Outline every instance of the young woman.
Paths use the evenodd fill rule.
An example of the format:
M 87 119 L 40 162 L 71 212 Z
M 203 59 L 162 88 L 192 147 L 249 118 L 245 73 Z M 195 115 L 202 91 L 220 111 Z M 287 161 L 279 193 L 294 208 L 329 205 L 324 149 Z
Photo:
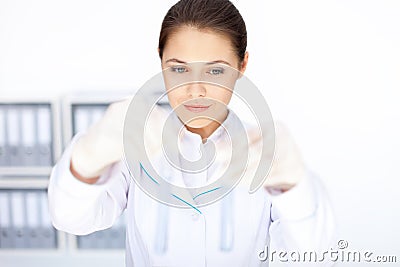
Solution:
M 52 172 L 49 188 L 49 203 L 54 226 L 58 229 L 77 235 L 83 235 L 111 227 L 125 209 L 127 219 L 126 266 L 268 266 L 267 254 L 273 251 L 325 251 L 332 246 L 334 231 L 331 209 L 318 180 L 306 171 L 298 152 L 287 130 L 280 124 L 276 124 L 276 143 L 275 160 L 264 186 L 253 194 L 239 185 L 220 200 L 200 207 L 180 208 L 164 204 L 145 193 L 132 178 L 132 174 L 123 160 L 123 135 L 124 121 L 130 100 L 125 100 L 111 105 L 102 119 L 88 130 L 75 136 Z M 177 73 L 187 73 L 193 66 L 193 62 L 204 62 L 208 66 L 207 73 L 214 77 L 229 68 L 237 70 L 237 80 L 244 72 L 250 58 L 246 51 L 247 37 L 245 24 L 238 10 L 227 0 L 182 0 L 170 8 L 162 24 L 158 48 L 162 69 Z M 234 129 L 242 122 L 227 107 L 233 92 L 207 84 L 193 83 L 168 91 L 169 103 L 184 127 L 177 139 L 182 153 L 195 159 L 199 154 L 198 147 L 214 141 L 217 150 L 228 146 L 226 129 Z M 170 171 L 188 187 L 201 186 L 213 179 L 223 166 L 217 162 L 204 171 L 196 173 L 178 173 L 165 162 L 157 162 L 159 169 Z M 212 111 L 214 120 L 205 119 L 191 120 L 186 117 L 207 111 Z M 302 259 L 290 259 L 288 254 L 281 259 L 275 254 L 274 262 L 285 262 L 290 266 Z M 259 136 L 253 134 L 250 138 L 250 150 L 260 147 Z M 167 74 L 165 87 L 169 88 Z M 302 266 L 310 264 L 301 261 Z M 140 175 L 148 175 L 143 170 Z

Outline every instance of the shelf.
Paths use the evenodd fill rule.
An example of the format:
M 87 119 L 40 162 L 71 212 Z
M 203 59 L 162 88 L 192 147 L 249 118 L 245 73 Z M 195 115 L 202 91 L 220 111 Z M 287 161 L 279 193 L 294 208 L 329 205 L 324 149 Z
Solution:
M 8 177 L 11 176 L 23 177 L 28 176 L 43 176 L 48 177 L 51 173 L 52 168 L 53 167 L 50 166 L 46 167 L 0 167 L 0 176 L 0 180 L 2 179 L 1 177 L 4 176 Z
M 23 144 L 23 138 L 30 128 L 34 128 L 35 139 L 40 137 L 40 129 L 46 131 L 46 137 L 52 142 L 47 143 L 47 160 L 53 164 L 61 157 L 63 148 L 68 144 L 78 129 L 74 112 L 87 110 L 94 113 L 87 120 L 87 124 L 81 124 L 80 130 L 88 127 L 102 116 L 108 105 L 113 102 L 123 99 L 132 94 L 128 92 L 122 92 L 116 93 L 111 91 L 107 93 L 94 93 L 78 94 L 67 96 L 62 99 L 51 99 L 39 97 L 31 98 L 8 98 L 0 97 L 0 126 L 7 131 L 7 136 L 3 137 L 0 129 L 0 191 L 7 192 L 6 195 L 10 195 L 14 192 L 29 192 L 42 191 L 46 194 L 53 165 L 43 163 L 43 158 L 36 160 L 44 154 L 37 151 L 43 151 L 43 145 L 36 139 L 35 146 Z M 35 257 L 41 255 L 56 258 L 59 254 L 72 253 L 79 257 L 89 254 L 104 255 L 110 255 L 114 257 L 123 257 L 125 242 L 125 224 L 123 215 L 116 225 L 109 229 L 86 236 L 79 237 L 56 230 L 56 248 L 45 248 L 41 249 L 33 248 L 0 248 L 0 262 L 11 254 L 17 257 Z M 47 118 L 46 122 L 48 126 L 39 129 L 38 116 L 34 108 L 46 108 Z M 34 117 L 33 127 L 27 127 L 22 118 Z M 2 124 L 1 115 L 8 116 L 11 110 L 16 120 L 7 117 L 7 123 Z M 114 244 L 108 244 L 106 239 L 113 239 Z M 12 124 L 13 131 L 11 135 L 8 126 Z M 32 157 L 31 151 L 36 152 L 38 156 Z M 6 162 L 1 156 L 8 156 Z M 35 115 L 29 114 L 30 110 L 34 111 Z M 16 142 L 16 134 L 20 139 Z M 27 200 L 23 196 L 23 204 Z M 10 136 L 14 143 L 9 142 Z M 16 166 L 25 164 L 30 166 Z M 91 244 L 98 248 L 91 248 Z M 32 142 L 32 136 L 28 139 Z M 33 162 L 38 166 L 32 166 Z M 39 148 L 42 150 L 31 150 Z M 6 141 L 6 145 L 1 141 Z M 30 124 L 32 126 L 32 119 Z
M 15 177 L 11 178 L 7 177 L 9 178 L 1 178 L 0 181 L 0 188 L 3 189 L 47 189 L 48 183 L 49 182 L 47 177 L 30 178 L 22 177 Z

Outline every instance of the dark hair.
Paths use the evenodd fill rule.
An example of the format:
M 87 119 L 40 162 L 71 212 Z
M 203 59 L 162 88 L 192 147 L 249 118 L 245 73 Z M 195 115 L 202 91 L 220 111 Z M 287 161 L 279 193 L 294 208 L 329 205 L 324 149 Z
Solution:
M 247 33 L 245 23 L 237 8 L 228 0 L 181 0 L 169 9 L 163 20 L 161 28 L 158 47 L 160 59 L 162 59 L 163 51 L 169 36 L 181 26 L 192 26 L 200 30 L 206 30 L 208 29 L 218 33 L 222 33 L 230 38 L 233 47 L 241 63 L 243 60 L 245 55 L 247 43 Z

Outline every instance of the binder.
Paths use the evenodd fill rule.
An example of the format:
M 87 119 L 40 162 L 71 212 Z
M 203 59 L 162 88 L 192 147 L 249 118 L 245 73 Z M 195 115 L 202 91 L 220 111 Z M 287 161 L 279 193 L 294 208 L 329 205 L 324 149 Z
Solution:
M 26 209 L 27 237 L 27 247 L 32 248 L 38 248 L 42 247 L 41 244 L 39 236 L 39 214 L 40 216 L 39 209 L 39 196 L 38 192 L 32 191 L 28 191 L 25 198 L 26 202 L 25 205 Z
M 99 105 L 92 108 L 91 113 L 90 125 L 92 125 L 98 122 L 102 117 L 104 113 L 104 107 L 100 105 Z
M 38 132 L 36 149 L 38 150 L 39 160 L 39 166 L 50 166 L 53 164 L 52 149 L 51 151 L 52 144 L 52 140 L 51 138 L 52 134 L 52 130 L 51 115 L 50 106 L 42 105 L 38 107 L 36 112 L 37 116 L 37 126 Z
M 87 128 L 90 122 L 89 112 L 88 112 L 87 108 L 81 107 L 75 107 L 77 108 L 73 109 L 73 118 L 74 124 L 73 131 L 73 135 L 77 134 L 77 133 L 86 131 Z
M 111 229 L 109 229 L 107 238 L 109 242 L 108 243 L 108 248 L 113 249 L 121 249 L 125 248 L 125 237 L 126 233 L 125 228 L 125 217 L 123 213 L 121 216 L 116 222 Z
M 6 140 L 5 141 L 6 134 L 5 130 L 6 132 L 5 110 L 4 105 L 0 105 L 0 166 L 6 166 L 5 154 L 5 150 Z
M 99 231 L 83 236 L 78 236 L 78 248 L 83 249 L 95 249 L 104 248 L 104 243 L 100 241 L 103 240 L 104 240 L 104 232 L 107 230 L 102 230 L 104 231 Z
M 51 220 L 49 213 L 48 202 L 47 195 L 45 191 L 40 191 L 42 192 L 38 193 L 40 204 L 40 217 L 39 238 L 39 247 L 42 248 L 56 248 L 57 246 L 57 238 L 56 231 L 52 225 Z
M 95 232 L 88 235 L 82 236 L 77 236 L 78 242 L 78 248 L 81 249 L 121 249 L 125 248 L 125 238 L 126 234 L 125 221 L 125 217 L 121 216 L 111 228 Z
M 13 247 L 12 242 L 12 237 L 11 218 L 10 220 L 11 213 L 9 197 L 9 194 L 5 191 L 0 191 L 0 249 L 3 248 L 11 248 Z
M 110 229 L 107 229 L 99 231 L 93 233 L 86 236 L 82 236 L 84 248 L 89 249 L 105 249 L 109 247 L 109 240 L 108 238 Z
M 107 232 L 111 229 L 105 229 L 107 230 L 98 231 L 94 233 L 93 232 L 92 248 L 99 249 L 104 249 L 108 247 L 108 234 Z
M 11 236 L 12 248 L 27 248 L 27 229 L 25 223 L 26 220 L 24 212 L 25 208 L 24 202 L 24 196 L 23 192 L 19 191 L 14 191 L 10 193 L 11 199 L 11 223 L 12 227 Z
M 120 244 L 119 244 L 121 232 L 119 227 L 113 227 L 109 229 L 107 235 L 108 233 L 107 237 L 108 241 L 107 248 L 112 249 L 118 249 Z
M 35 129 L 36 127 L 35 122 L 34 111 L 34 107 L 27 105 L 20 110 L 21 115 L 20 124 L 20 132 L 22 139 L 22 146 L 20 146 L 21 163 L 25 166 L 33 166 L 37 164 L 36 160 L 38 157 L 35 152 L 38 151 L 35 149 L 36 133 Z
M 90 244 L 90 238 L 92 234 L 88 234 L 90 235 L 80 236 L 76 236 L 77 240 L 77 245 L 79 249 L 87 249 L 91 247 Z
M 19 150 L 20 145 L 20 141 L 19 120 L 20 118 L 17 107 L 18 106 L 10 105 L 7 110 L 7 125 L 6 130 L 7 128 L 6 141 L 6 159 L 7 163 L 11 166 L 17 166 L 21 165 L 20 154 L 19 156 L 20 148 Z

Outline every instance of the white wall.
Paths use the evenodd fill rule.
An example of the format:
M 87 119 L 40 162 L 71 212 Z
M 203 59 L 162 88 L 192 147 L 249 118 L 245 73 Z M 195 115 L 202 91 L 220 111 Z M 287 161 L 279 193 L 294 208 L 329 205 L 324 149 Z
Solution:
M 265 2 L 236 0 L 236 4 L 247 22 L 249 37 L 250 63 L 247 74 L 263 91 L 275 117 L 285 121 L 293 133 L 309 166 L 319 174 L 327 186 L 336 210 L 342 238 L 348 240 L 351 249 L 369 249 L 377 254 L 396 255 L 400 246 L 400 211 L 396 204 L 399 200 L 400 167 L 400 105 L 400 2 L 396 0 L 282 1 L 269 1 Z M 173 1 L 133 1 L 79 0 L 61 1 L 39 0 L 0 0 L 0 96 L 60 96 L 76 90 L 118 90 L 138 87 L 160 70 L 156 51 L 158 34 L 163 16 Z

